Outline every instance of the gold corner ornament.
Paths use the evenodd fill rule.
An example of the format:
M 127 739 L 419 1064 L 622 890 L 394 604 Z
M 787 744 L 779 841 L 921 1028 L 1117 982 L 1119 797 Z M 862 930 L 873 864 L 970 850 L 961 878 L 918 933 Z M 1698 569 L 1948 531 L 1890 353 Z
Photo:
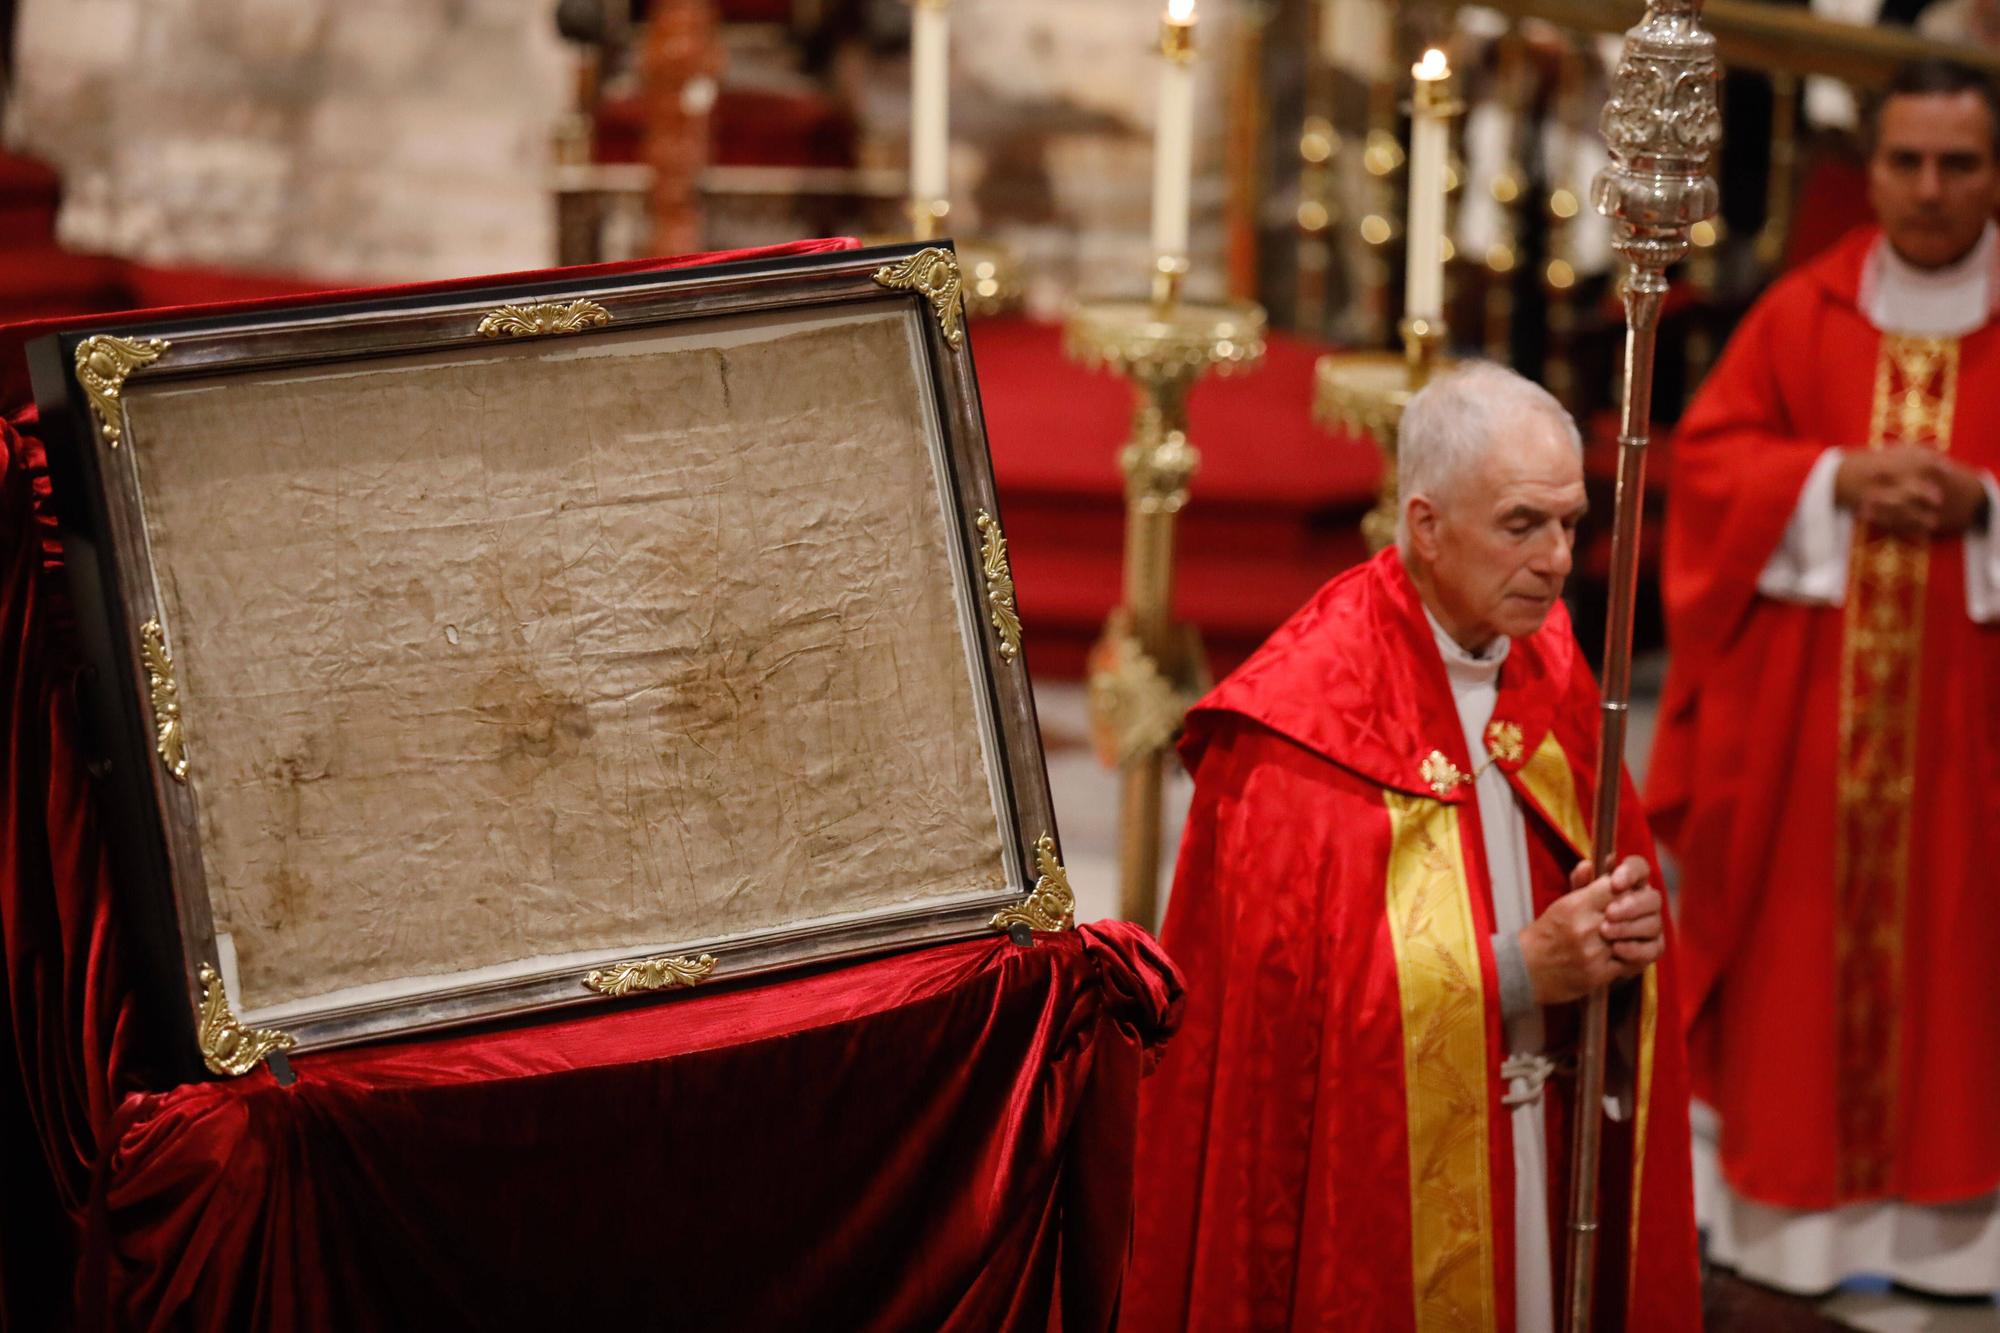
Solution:
M 141 652 L 147 675 L 158 757 L 170 776 L 182 784 L 187 781 L 188 766 L 184 725 L 182 720 L 172 658 L 166 644 L 163 627 L 157 618 L 145 622 L 141 629 Z
M 238 1076 L 247 1073 L 272 1053 L 293 1049 L 296 1040 L 287 1033 L 274 1029 L 257 1029 L 244 1026 L 231 1011 L 222 979 L 214 967 L 204 962 L 196 974 L 203 990 L 197 1035 L 205 1066 L 217 1075 Z
M 927 247 L 899 262 L 876 269 L 872 279 L 879 285 L 896 290 L 911 290 L 928 299 L 945 340 L 954 350 L 963 344 L 961 275 L 953 252 L 940 247 Z
M 1440 751 L 1434 750 L 1421 762 L 1420 776 L 1436 795 L 1443 797 L 1468 780 L 1465 774 Z
M 100 333 L 77 343 L 74 356 L 74 375 L 87 397 L 97 421 L 100 438 L 113 450 L 119 446 L 123 434 L 124 417 L 121 399 L 123 383 L 135 371 L 156 361 L 171 345 L 167 340 L 156 338 L 135 340 Z
M 1002 658 L 1011 661 L 1019 654 L 1022 642 L 1022 629 L 1015 602 L 1014 581 L 1007 558 L 1006 541 L 997 521 L 986 510 L 979 510 L 974 523 L 981 535 L 981 557 L 986 588 L 990 622 L 1000 641 L 998 650 Z
M 717 961 L 713 955 L 704 954 L 697 956 L 663 956 L 621 963 L 591 972 L 584 981 L 586 988 L 607 996 L 617 997 L 666 989 L 693 986 L 705 980 L 713 973 Z
M 1054 933 L 1074 927 L 1075 897 L 1064 868 L 1057 858 L 1053 837 L 1044 833 L 1036 842 L 1034 852 L 1039 877 L 1033 890 L 1020 903 L 1003 909 L 994 915 L 989 924 L 994 930 L 1007 931 L 1016 924 L 1026 925 L 1031 931 Z
M 1495 720 L 1486 727 L 1485 738 L 1489 753 L 1495 761 L 1509 764 L 1518 763 L 1524 755 L 1524 733 L 1517 723 Z
M 549 302 L 521 305 L 504 305 L 489 312 L 482 318 L 476 329 L 477 335 L 489 338 L 571 334 L 610 323 L 613 316 L 598 303 L 582 298 L 566 302 Z

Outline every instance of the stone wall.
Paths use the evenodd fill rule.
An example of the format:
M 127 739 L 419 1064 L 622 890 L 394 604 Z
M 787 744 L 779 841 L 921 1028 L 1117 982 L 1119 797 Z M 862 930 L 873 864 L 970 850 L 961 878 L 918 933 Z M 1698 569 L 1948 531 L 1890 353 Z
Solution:
M 569 92 L 569 63 L 553 26 L 554 0 L 21 0 L 8 142 L 53 163 L 66 179 L 60 237 L 67 246 L 163 263 L 210 265 L 366 281 L 412 279 L 540 266 L 555 259 L 547 145 Z M 1048 312 L 1076 293 L 1142 292 L 1150 271 L 1150 188 L 1161 4 L 1150 0 L 954 0 L 952 98 L 954 233 L 1002 240 L 1022 255 L 1031 304 Z M 1214 294 L 1220 289 L 1228 70 L 1239 0 L 1200 0 L 1192 292 Z M 901 166 L 909 116 L 906 64 L 872 61 L 859 109 L 878 164 Z
M 570 78 L 548 0 L 22 0 L 17 27 L 17 78 L 9 110 L 9 143 L 52 162 L 66 179 L 59 234 L 66 246 L 160 263 L 206 265 L 364 280 L 420 279 L 539 266 L 553 255 L 553 218 L 546 178 L 548 136 L 567 94 Z
M 1024 262 L 1031 305 L 1047 312 L 1073 294 L 1140 293 L 1149 281 L 1152 147 L 1160 57 L 1156 41 L 1162 4 L 1141 0 L 956 0 L 952 7 L 953 85 L 952 89 L 953 191 L 964 211 L 952 224 L 960 234 L 985 233 L 1017 250 Z M 1240 0 L 1203 0 L 1199 7 L 1191 292 L 1213 296 L 1222 288 L 1224 154 L 1230 58 Z

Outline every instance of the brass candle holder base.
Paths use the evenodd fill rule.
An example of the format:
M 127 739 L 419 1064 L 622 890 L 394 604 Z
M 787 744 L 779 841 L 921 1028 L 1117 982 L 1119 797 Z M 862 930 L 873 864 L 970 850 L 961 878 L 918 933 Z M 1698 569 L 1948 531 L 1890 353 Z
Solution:
M 1023 296 L 1021 264 L 1015 252 L 1006 246 L 973 238 L 955 244 L 963 277 L 963 297 L 968 316 L 983 317 L 1010 313 L 1021 308 Z
M 1452 364 L 1442 355 L 1447 331 L 1441 321 L 1405 320 L 1399 327 L 1405 343 L 1404 351 L 1374 350 L 1328 353 L 1320 358 L 1315 367 L 1314 418 L 1324 426 L 1367 434 L 1384 453 L 1384 468 L 1375 505 L 1363 517 L 1359 526 L 1370 551 L 1379 551 L 1394 541 L 1399 505 L 1397 440 L 1402 413 L 1411 396 L 1434 374 Z
M 1112 369 L 1134 382 L 1136 400 L 1131 437 L 1119 455 L 1126 482 L 1127 518 L 1122 601 L 1089 658 L 1089 694 L 1094 741 L 1100 757 L 1121 772 L 1120 915 L 1153 929 L 1157 926 L 1163 763 L 1188 706 L 1207 688 L 1205 664 L 1194 629 L 1172 620 L 1174 528 L 1200 457 L 1187 435 L 1186 396 L 1201 375 L 1247 369 L 1263 357 L 1266 321 L 1262 308 L 1252 305 L 1184 304 L 1156 293 L 1155 301 L 1098 302 L 1081 305 L 1066 323 L 1065 352 L 1083 364 Z

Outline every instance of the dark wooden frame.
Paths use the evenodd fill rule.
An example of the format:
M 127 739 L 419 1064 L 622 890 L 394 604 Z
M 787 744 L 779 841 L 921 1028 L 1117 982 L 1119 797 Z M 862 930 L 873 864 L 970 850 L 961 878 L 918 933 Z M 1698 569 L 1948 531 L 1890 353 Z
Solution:
M 828 928 L 767 931 L 737 940 L 640 941 L 590 966 L 664 954 L 714 953 L 718 980 L 981 934 L 997 911 L 1017 904 L 1037 883 L 1033 847 L 1055 824 L 1024 656 L 1005 651 L 989 620 L 976 515 L 999 514 L 973 364 L 961 324 L 954 335 L 923 292 L 888 288 L 875 275 L 923 248 L 906 245 L 576 281 L 550 280 L 450 292 L 81 329 L 40 338 L 27 350 L 91 680 L 84 695 L 127 926 L 140 942 L 140 979 L 165 1015 L 180 1015 L 188 1073 L 194 1073 L 201 966 L 218 964 L 192 790 L 168 777 L 156 753 L 140 626 L 159 617 L 131 447 L 108 447 L 74 369 L 77 345 L 95 334 L 170 340 L 166 353 L 131 374 L 147 381 L 488 345 L 474 330 L 495 307 L 587 298 L 611 313 L 607 334 L 727 315 L 873 303 L 905 307 L 929 371 L 934 462 L 948 502 L 956 599 L 968 642 L 982 646 L 972 665 L 990 775 L 1011 840 L 1000 849 L 1009 887 L 978 899 L 892 912 Z M 581 984 L 590 967 L 580 966 L 431 996 L 358 1006 L 286 1025 L 301 1051 L 605 1000 Z

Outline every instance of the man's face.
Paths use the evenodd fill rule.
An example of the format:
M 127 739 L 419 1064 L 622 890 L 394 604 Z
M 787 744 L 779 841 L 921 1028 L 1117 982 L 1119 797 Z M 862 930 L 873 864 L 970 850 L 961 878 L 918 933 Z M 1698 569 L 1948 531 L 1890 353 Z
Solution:
M 1881 109 L 1875 146 L 1869 162 L 1869 199 L 1890 243 L 1903 258 L 1918 267 L 1933 268 L 1954 262 L 1970 251 L 2000 201 L 2000 171 L 1993 156 L 1993 127 L 1985 100 L 1974 91 L 1946 94 L 1913 94 L 1890 97 Z
M 1576 525 L 1587 507 L 1580 457 L 1566 434 L 1539 414 L 1528 414 L 1515 427 L 1504 429 L 1473 466 L 1426 516 L 1412 509 L 1412 541 L 1429 568 L 1440 621 L 1463 643 L 1479 648 L 1501 634 L 1518 638 L 1536 631 L 1558 600 L 1571 567 Z

